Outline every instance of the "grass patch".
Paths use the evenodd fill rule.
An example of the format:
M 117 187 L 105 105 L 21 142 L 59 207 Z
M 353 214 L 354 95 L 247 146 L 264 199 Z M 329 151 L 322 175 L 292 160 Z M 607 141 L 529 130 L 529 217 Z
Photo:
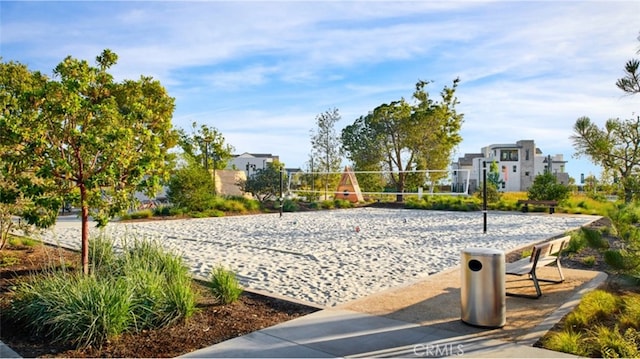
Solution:
M 592 267 L 595 265 L 596 261 L 596 260 L 595 256 L 588 256 L 582 259 L 582 263 L 587 266 Z
M 639 346 L 640 342 L 640 294 L 632 292 L 616 293 L 603 290 L 596 290 L 584 296 L 581 302 L 574 311 L 565 317 L 562 330 L 549 332 L 541 340 L 542 345 L 547 349 L 569 353 L 584 357 L 636 357 L 640 356 Z
M 22 261 L 16 256 L 9 254 L 7 254 L 0 252 L 0 267 L 11 266 L 18 264 Z
M 27 237 L 10 236 L 7 243 L 11 246 L 16 247 L 33 247 L 41 244 L 41 242 L 28 237 Z
M 8 314 L 13 320 L 24 323 L 34 334 L 48 337 L 54 342 L 68 343 L 78 348 L 99 347 L 105 342 L 127 331 L 137 331 L 164 326 L 188 318 L 194 313 L 196 300 L 188 270 L 181 257 L 166 252 L 157 242 L 133 240 L 125 243 L 123 251 L 117 254 L 112 249 L 113 241 L 103 238 L 91 239 L 90 256 L 92 275 L 84 275 L 79 272 L 50 270 L 38 276 L 31 282 L 19 284 L 15 292 L 15 298 Z
M 239 298 L 243 291 L 234 273 L 221 266 L 218 266 L 212 271 L 209 285 L 212 292 L 219 302 L 223 304 L 229 304 L 234 302 Z

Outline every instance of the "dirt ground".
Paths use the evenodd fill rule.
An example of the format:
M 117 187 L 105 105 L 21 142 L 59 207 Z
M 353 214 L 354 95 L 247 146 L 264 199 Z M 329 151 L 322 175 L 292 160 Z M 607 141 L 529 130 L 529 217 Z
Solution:
M 35 337 L 19 323 L 12 323 L 4 314 L 12 296 L 11 289 L 19 282 L 40 271 L 43 265 L 59 262 L 56 258 L 64 258 L 65 263 L 80 263 L 79 253 L 43 245 L 32 247 L 5 248 L 0 253 L 0 263 L 6 262 L 5 258 L 14 258 L 15 265 L 5 265 L 0 267 L 0 340 L 24 357 L 174 357 L 239 336 L 308 314 L 318 310 L 303 305 L 252 293 L 245 292 L 237 303 L 226 305 L 218 305 L 205 287 L 197 283 L 193 283 L 202 296 L 199 300 L 197 313 L 185 323 L 156 330 L 150 330 L 135 334 L 126 334 L 106 344 L 101 348 L 90 348 L 78 350 L 59 344 L 54 344 L 47 338 Z

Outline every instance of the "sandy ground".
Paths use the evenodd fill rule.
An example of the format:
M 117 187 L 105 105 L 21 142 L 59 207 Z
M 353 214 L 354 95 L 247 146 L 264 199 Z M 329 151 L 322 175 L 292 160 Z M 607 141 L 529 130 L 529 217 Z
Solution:
M 564 233 L 593 221 L 598 217 L 579 215 L 524 214 L 511 212 L 488 212 L 487 233 L 483 233 L 483 218 L 480 212 L 457 212 L 362 208 L 356 209 L 296 213 L 254 215 L 199 219 L 154 221 L 127 223 L 112 223 L 102 232 L 121 246 L 118 240 L 154 240 L 183 256 L 195 275 L 206 279 L 214 267 L 222 265 L 235 271 L 243 284 L 249 288 L 327 307 L 348 303 L 393 288 L 418 283 L 432 275 L 453 268 L 459 264 L 461 250 L 471 247 L 493 248 L 508 251 Z M 63 217 L 54 228 L 43 233 L 43 240 L 75 249 L 80 248 L 80 222 L 74 217 Z M 454 295 L 460 283 L 451 283 L 447 290 Z M 93 224 L 92 235 L 102 234 Z M 395 310 L 397 316 L 403 312 Z

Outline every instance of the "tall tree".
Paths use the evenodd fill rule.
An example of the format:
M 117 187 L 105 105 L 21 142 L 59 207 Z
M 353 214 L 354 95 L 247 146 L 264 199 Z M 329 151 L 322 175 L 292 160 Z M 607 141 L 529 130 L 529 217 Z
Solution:
M 627 204 L 633 199 L 633 195 L 640 190 L 640 116 L 635 119 L 622 120 L 616 119 L 609 119 L 601 129 L 587 117 L 579 117 L 574 125 L 574 135 L 571 136 L 577 156 L 585 155 L 590 158 L 592 162 L 603 167 L 606 172 L 610 172 L 616 177 L 620 178 L 619 182 L 622 189 L 624 200 Z M 617 87 L 629 94 L 636 94 L 640 93 L 639 73 L 640 61 L 632 58 L 625 66 L 625 77 L 618 79 L 616 83 Z
M 265 168 L 257 169 L 255 173 L 245 180 L 240 181 L 238 184 L 242 188 L 243 192 L 250 193 L 261 203 L 278 198 L 281 190 L 281 179 L 286 182 L 285 173 L 281 172 L 284 165 L 277 161 L 272 162 L 267 162 Z
M 380 170 L 390 172 L 389 179 L 398 192 L 397 201 L 402 201 L 406 187 L 421 185 L 425 180 L 424 176 L 419 176 L 411 172 L 415 170 L 443 170 L 447 168 L 453 149 L 462 140 L 459 133 L 464 115 L 457 113 L 455 107 L 459 103 L 454 93 L 460 80 L 455 78 L 451 87 L 445 86 L 441 93 L 441 101 L 432 100 L 425 89 L 429 82 L 418 80 L 413 96 L 414 104 L 409 103 L 403 99 L 379 106 L 368 115 L 360 118 L 352 125 L 346 127 L 342 132 L 343 148 L 349 158 L 356 161 L 355 167 L 366 166 L 375 167 L 377 161 Z M 428 179 L 433 183 L 439 179 L 437 175 Z
M 387 181 L 382 174 L 374 173 L 381 170 L 384 157 L 382 151 L 371 151 L 370 148 L 376 148 L 379 142 L 378 135 L 368 123 L 371 123 L 373 114 L 371 113 L 355 120 L 353 124 L 346 126 L 341 133 L 341 139 L 344 152 L 347 158 L 352 163 L 353 171 L 364 171 L 370 173 L 358 173 L 357 177 L 360 188 L 366 192 L 382 192 Z
M 184 158 L 190 166 L 201 164 L 203 169 L 208 172 L 210 177 L 214 195 L 217 195 L 216 180 L 216 170 L 224 169 L 231 158 L 234 148 L 229 144 L 225 143 L 225 138 L 217 129 L 203 124 L 199 126 L 195 121 L 192 125 L 192 129 L 191 133 L 187 133 L 182 129 L 178 130 L 180 139 L 179 144 L 183 151 L 183 155 L 189 158 Z M 206 191 L 208 188 L 202 188 L 201 191 Z
M 607 171 L 612 172 L 619 177 L 625 202 L 630 202 L 633 198 L 633 194 L 640 189 L 640 116 L 635 119 L 621 121 L 617 119 L 609 119 L 601 129 L 587 117 L 582 117 L 577 120 L 574 126 L 574 133 L 571 137 L 577 155 L 584 155 L 590 158 L 592 162 L 601 166 Z
M 96 59 L 96 67 L 90 66 L 87 62 L 67 57 L 54 69 L 55 80 L 48 80 L 31 95 L 39 115 L 22 120 L 20 126 L 11 125 L 8 129 L 10 136 L 20 139 L 20 143 L 15 145 L 29 165 L 26 170 L 36 176 L 30 183 L 35 184 L 44 181 L 55 181 L 56 193 L 60 197 L 77 190 L 78 198 L 76 205 L 81 208 L 82 234 L 82 265 L 84 273 L 89 273 L 88 248 L 89 232 L 88 221 L 90 213 L 103 224 L 112 216 L 127 207 L 132 190 L 142 190 L 150 195 L 159 188 L 160 182 L 168 173 L 169 149 L 176 144 L 177 136 L 171 125 L 174 101 L 158 81 L 142 76 L 137 81 L 129 80 L 117 83 L 107 71 L 117 60 L 117 54 L 105 49 Z M 17 162 L 12 158 L 1 154 L 4 165 L 11 166 Z
M 326 111 L 316 116 L 316 128 L 311 130 L 311 139 L 313 166 L 319 172 L 324 172 L 325 199 L 327 199 L 328 189 L 330 185 L 334 185 L 339 178 L 339 174 L 329 174 L 332 172 L 340 172 L 342 160 L 341 153 L 341 138 L 339 137 L 335 128 L 336 124 L 341 118 L 338 109 L 334 108 Z
M 631 94 L 636 94 L 640 93 L 640 73 L 638 72 L 640 68 L 640 60 L 636 59 L 630 59 L 625 65 L 624 72 L 625 70 L 625 76 L 617 80 L 616 86 L 625 92 Z M 640 55 L 640 49 L 636 52 Z M 640 41 L 640 36 L 638 36 L 638 40 Z
M 234 148 L 229 144 L 225 143 L 225 137 L 215 127 L 211 127 L 203 124 L 199 125 L 195 121 L 192 125 L 191 134 L 182 129 L 178 131 L 180 136 L 179 145 L 183 149 L 184 153 L 203 165 L 205 169 L 224 169 L 231 158 Z
M 60 196 L 53 195 L 51 191 L 55 188 L 55 182 L 42 180 L 35 181 L 35 174 L 31 169 L 31 163 L 25 153 L 32 149 L 26 146 L 32 139 L 32 134 L 22 132 L 23 126 L 29 126 L 36 121 L 39 112 L 38 108 L 40 101 L 34 94 L 47 82 L 47 78 L 38 72 L 31 72 L 25 65 L 13 62 L 0 62 L 0 125 L 0 174 L 0 249 L 2 249 L 8 238 L 9 233 L 17 227 L 28 228 L 25 224 L 35 225 L 44 229 L 54 223 L 57 215 L 57 209 L 62 203 Z M 14 221 L 14 217 L 22 217 L 28 220 L 19 222 Z

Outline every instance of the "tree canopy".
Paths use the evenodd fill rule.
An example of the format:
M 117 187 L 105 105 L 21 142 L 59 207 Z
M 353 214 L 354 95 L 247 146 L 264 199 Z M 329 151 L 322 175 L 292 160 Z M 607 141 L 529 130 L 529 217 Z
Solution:
M 281 180 L 286 180 L 284 173 L 281 173 L 283 166 L 280 162 L 276 161 L 272 162 L 267 162 L 266 167 L 262 169 L 258 169 L 250 176 L 245 180 L 240 182 L 239 185 L 243 191 L 251 194 L 262 203 L 278 198 L 281 190 Z
M 336 123 L 341 119 L 338 109 L 334 108 L 326 111 L 316 116 L 316 128 L 311 130 L 311 143 L 312 149 L 310 157 L 310 162 L 313 172 L 325 172 L 325 175 L 320 177 L 324 180 L 325 196 L 325 200 L 329 190 L 329 186 L 334 189 L 340 177 L 336 172 L 340 171 L 342 162 L 341 151 L 341 139 L 335 128 Z M 329 173 L 334 172 L 334 174 Z
M 49 79 L 23 68 L 34 85 L 25 87 L 21 81 L 9 83 L 3 91 L 16 93 L 23 100 L 16 103 L 17 107 L 2 115 L 3 135 L 3 146 L 11 147 L 11 151 L 0 153 L 0 163 L 3 173 L 13 176 L 29 173 L 32 177 L 27 187 L 33 188 L 44 183 L 53 183 L 48 188 L 52 201 L 47 208 L 58 211 L 64 199 L 75 198 L 75 206 L 81 207 L 82 231 L 82 261 L 84 273 L 88 273 L 88 220 L 90 213 L 102 224 L 129 204 L 132 190 L 142 190 L 150 194 L 159 188 L 161 180 L 167 177 L 170 157 L 168 150 L 176 144 L 177 136 L 171 124 L 174 107 L 174 101 L 159 82 L 143 75 L 139 79 L 116 82 L 108 71 L 117 61 L 117 54 L 105 49 L 96 59 L 96 67 L 83 60 L 67 57 L 53 70 L 54 78 Z M 1 64 L 6 68 L 12 64 Z
M 640 169 L 640 117 L 622 121 L 618 119 L 609 119 L 601 129 L 587 117 L 580 117 L 574 125 L 574 133 L 571 137 L 578 155 L 584 155 L 590 158 L 592 162 L 601 166 L 607 171 L 611 171 L 619 177 L 625 202 L 629 202 L 633 199 L 633 195 L 640 187 L 638 177 Z
M 183 151 L 184 155 L 188 156 L 202 164 L 205 169 L 224 169 L 228 161 L 231 159 L 234 148 L 229 144 L 225 143 L 225 137 L 215 128 L 203 124 L 199 126 L 195 121 L 192 125 L 191 134 L 182 129 L 178 130 L 180 138 L 179 144 Z
M 625 203 L 632 201 L 634 194 L 640 190 L 640 116 L 634 119 L 621 120 L 617 119 L 608 119 L 603 128 L 599 128 L 589 117 L 579 117 L 574 125 L 574 133 L 571 137 L 578 156 L 585 155 L 594 163 L 603 167 L 605 171 L 620 179 L 620 185 Z M 625 66 L 625 76 L 616 82 L 617 87 L 629 94 L 636 94 L 640 93 L 639 73 L 640 61 L 632 58 Z
M 342 131 L 343 148 L 348 157 L 353 163 L 356 170 L 368 169 L 366 170 L 388 171 L 390 174 L 388 179 L 399 194 L 396 199 L 401 202 L 407 185 L 422 185 L 426 179 L 411 171 L 416 170 L 442 170 L 447 168 L 453 150 L 462 139 L 459 133 L 464 117 L 456 111 L 456 106 L 459 102 L 455 94 L 460 79 L 455 79 L 450 87 L 446 85 L 440 93 L 440 102 L 432 99 L 426 89 L 428 81 L 417 81 L 413 95 L 414 104 L 402 99 L 378 106 L 366 116 L 361 117 Z M 438 174 L 428 179 L 433 182 L 438 180 Z

